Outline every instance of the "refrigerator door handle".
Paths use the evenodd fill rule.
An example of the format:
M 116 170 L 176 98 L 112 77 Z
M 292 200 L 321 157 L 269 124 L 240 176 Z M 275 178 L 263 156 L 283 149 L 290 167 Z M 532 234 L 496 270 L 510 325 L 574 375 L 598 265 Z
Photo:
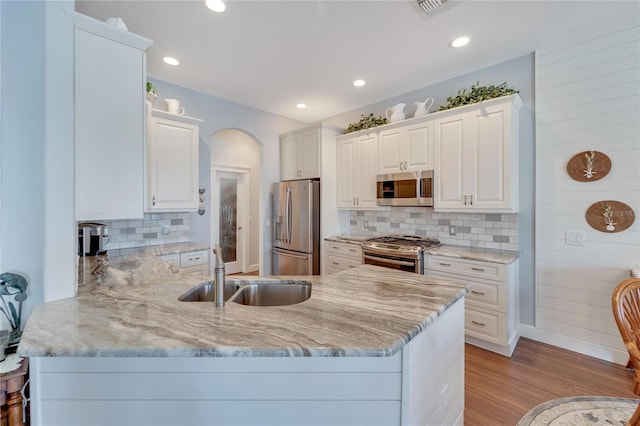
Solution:
M 292 208 L 293 210 L 292 201 L 292 192 L 291 188 L 287 188 L 286 215 L 286 224 L 287 240 L 287 244 L 291 244 L 292 238 Z
M 275 248 L 272 250 L 277 253 L 284 254 L 289 257 L 306 260 L 310 257 L 306 255 L 299 255 L 288 252 L 284 252 Z

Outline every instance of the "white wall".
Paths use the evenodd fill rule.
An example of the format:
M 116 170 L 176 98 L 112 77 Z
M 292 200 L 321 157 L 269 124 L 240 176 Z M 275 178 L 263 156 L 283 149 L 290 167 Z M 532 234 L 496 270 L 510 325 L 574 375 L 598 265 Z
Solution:
M 2 133 L 1 187 L 2 205 L 0 220 L 0 262 L 3 272 L 13 272 L 24 276 L 29 282 L 28 294 L 23 313 L 23 326 L 33 306 L 44 301 L 73 296 L 75 289 L 73 194 L 73 66 L 72 22 L 64 13 L 63 8 L 73 9 L 73 1 L 35 1 L 23 2 L 3 1 L 1 21 L 2 42 L 2 83 L 1 87 Z
M 637 217 L 640 210 L 640 27 L 634 27 L 561 48 L 556 47 L 539 50 L 536 54 L 536 246 L 537 298 L 535 330 L 530 333 L 539 340 L 623 364 L 628 360 L 612 316 L 611 295 L 616 283 L 629 276 L 630 268 L 640 266 L 640 222 L 637 218 L 631 228 L 621 233 L 605 233 L 592 229 L 585 220 L 585 213 L 589 206 L 600 200 L 618 200 L 634 208 Z M 572 180 L 566 171 L 566 163 L 573 155 L 588 150 L 596 150 L 607 154 L 612 162 L 611 172 L 601 180 L 585 183 Z M 584 232 L 586 238 L 584 246 L 565 245 L 565 234 L 568 230 Z
M 1 27 L 3 43 L 2 56 L 2 100 L 2 198 L 0 254 L 2 258 L 2 272 L 12 272 L 24 276 L 29 284 L 26 310 L 23 314 L 23 323 L 33 303 L 43 299 L 43 252 L 42 237 L 44 230 L 43 209 L 43 187 L 44 111 L 42 107 L 44 100 L 44 56 L 44 8 L 41 2 L 3 2 Z M 20 44 L 7 42 L 11 40 L 21 40 Z

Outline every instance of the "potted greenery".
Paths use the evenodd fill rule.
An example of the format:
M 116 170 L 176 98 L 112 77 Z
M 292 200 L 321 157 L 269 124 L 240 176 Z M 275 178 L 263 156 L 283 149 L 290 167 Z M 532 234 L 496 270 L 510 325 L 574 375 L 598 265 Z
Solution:
M 345 134 L 382 125 L 388 122 L 387 118 L 380 117 L 375 117 L 373 113 L 371 113 L 367 116 L 361 115 L 361 118 L 358 122 L 349 124 L 345 132 Z
M 157 88 L 151 82 L 147 82 L 146 85 L 147 99 L 151 101 L 154 101 L 157 97 Z
M 499 85 L 479 86 L 479 80 L 476 84 L 471 86 L 471 90 L 464 89 L 458 92 L 456 96 L 447 98 L 447 104 L 439 108 L 439 111 L 445 110 L 461 106 L 475 103 L 491 99 L 518 93 L 518 91 L 508 87 L 506 82 Z

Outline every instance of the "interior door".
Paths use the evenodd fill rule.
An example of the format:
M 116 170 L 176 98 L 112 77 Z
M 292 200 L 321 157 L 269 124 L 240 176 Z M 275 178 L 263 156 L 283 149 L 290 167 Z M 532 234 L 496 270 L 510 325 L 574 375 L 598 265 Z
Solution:
M 245 225 L 247 213 L 245 174 L 219 171 L 216 175 L 216 186 L 218 193 L 218 219 L 217 223 L 218 231 L 218 240 L 222 253 L 226 274 L 240 273 L 245 271 Z

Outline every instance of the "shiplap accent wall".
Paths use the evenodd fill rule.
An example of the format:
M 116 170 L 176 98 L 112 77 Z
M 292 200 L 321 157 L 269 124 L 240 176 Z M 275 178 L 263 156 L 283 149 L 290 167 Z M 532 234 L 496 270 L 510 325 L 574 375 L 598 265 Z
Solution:
M 600 200 L 616 200 L 628 204 L 640 215 L 640 27 L 633 27 L 566 47 L 537 51 L 535 60 L 536 96 L 536 318 L 534 334 L 540 340 L 625 365 L 627 356 L 612 315 L 611 293 L 618 282 L 629 277 L 630 268 L 640 266 L 640 219 L 624 232 L 607 234 L 593 229 L 585 221 L 585 212 L 590 205 Z M 572 180 L 566 171 L 566 164 L 573 155 L 586 150 L 596 150 L 606 153 L 612 161 L 612 171 L 604 178 L 594 182 L 583 183 Z M 585 233 L 586 240 L 583 246 L 566 245 L 565 231 L 580 231 Z

